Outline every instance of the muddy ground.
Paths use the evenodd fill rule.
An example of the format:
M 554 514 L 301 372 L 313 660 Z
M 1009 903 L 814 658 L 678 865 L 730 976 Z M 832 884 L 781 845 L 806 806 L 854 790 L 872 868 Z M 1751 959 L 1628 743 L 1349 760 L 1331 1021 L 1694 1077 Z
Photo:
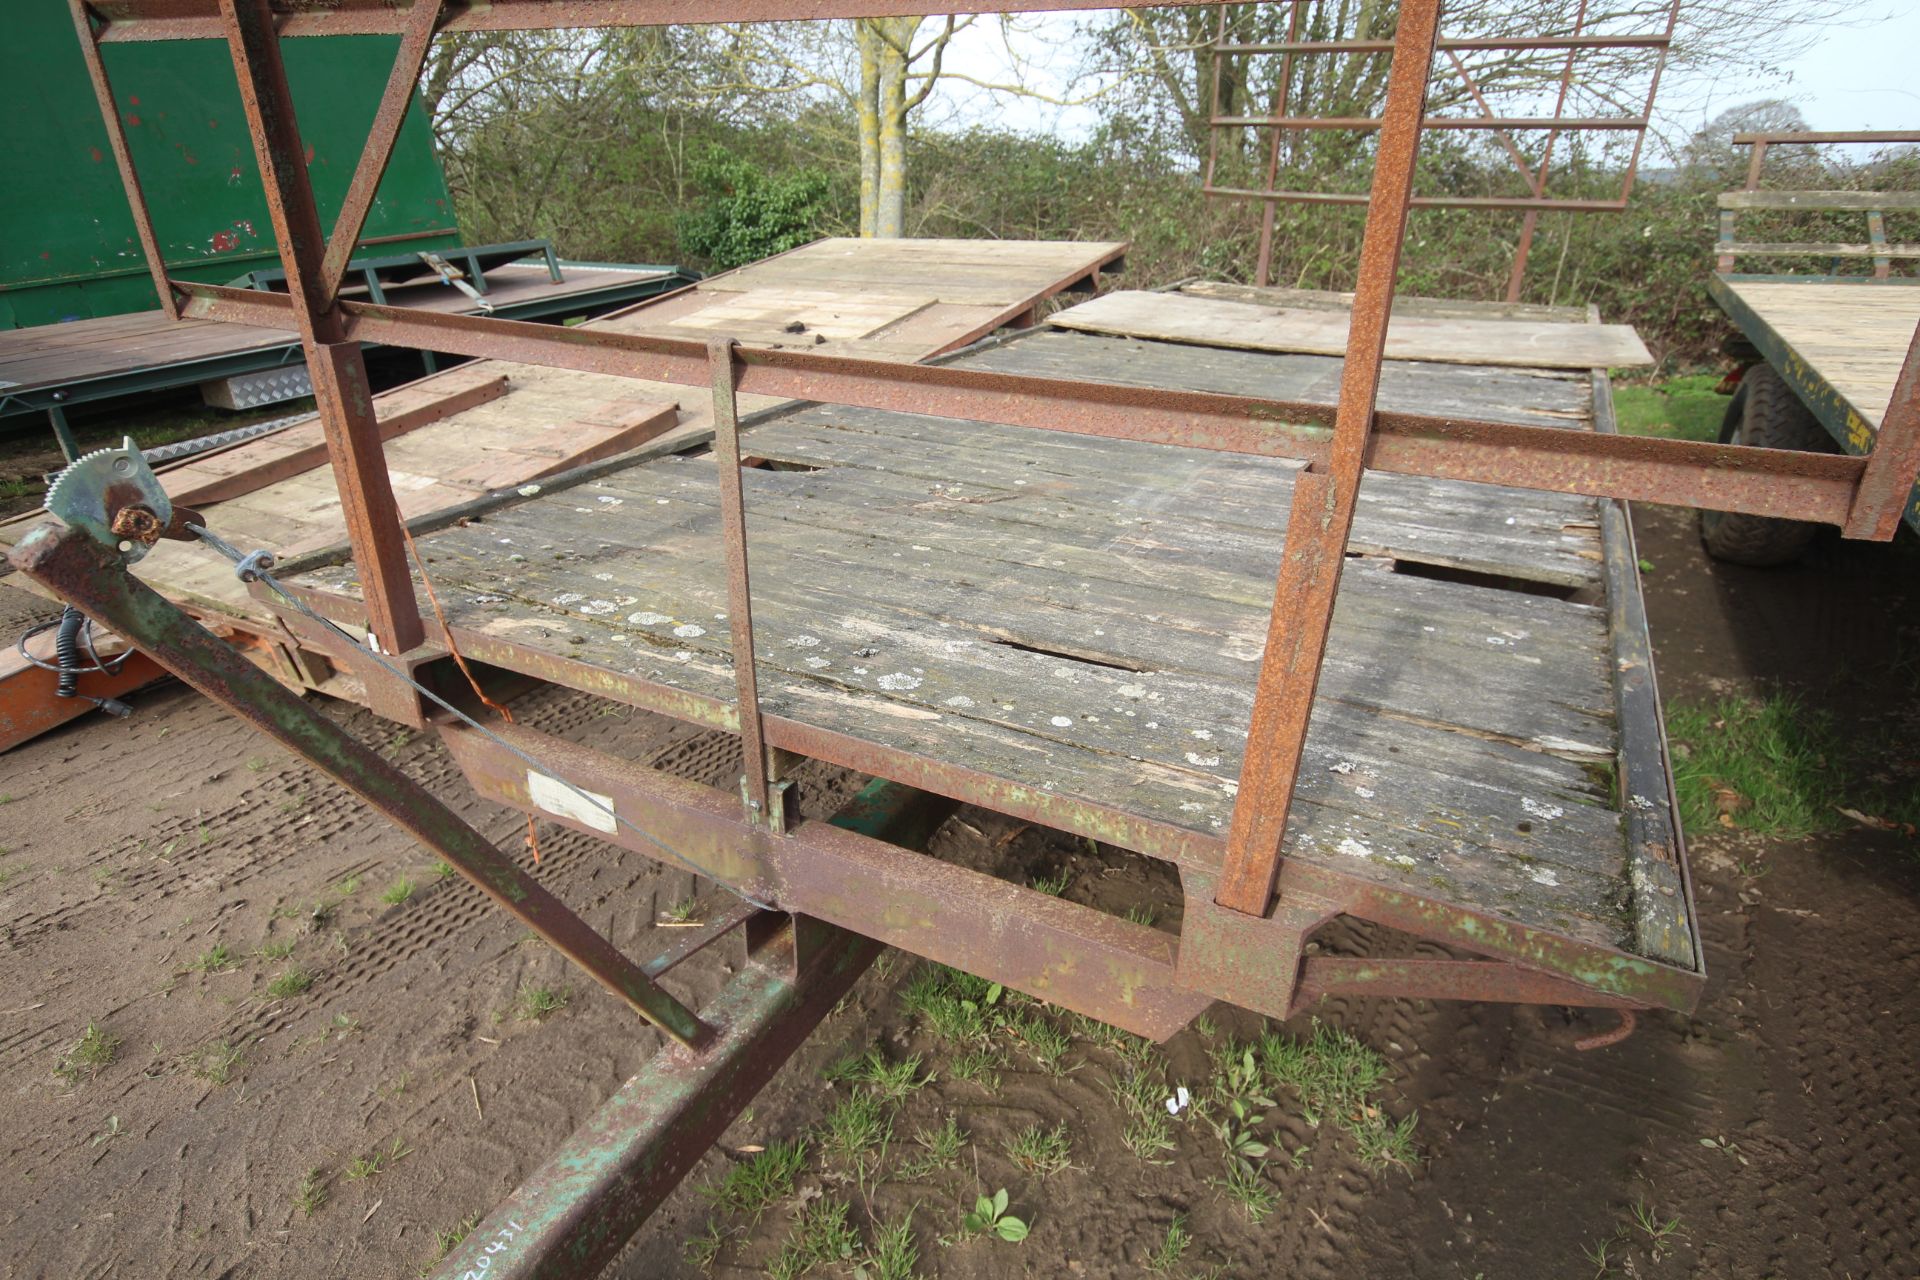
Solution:
M 726 1237 L 710 1267 L 719 1277 L 776 1273 L 795 1207 L 845 1202 L 861 1234 L 910 1214 L 924 1276 L 1141 1275 L 1178 1218 L 1192 1242 L 1165 1273 L 1186 1276 L 1776 1277 L 1920 1275 L 1919 859 L 1910 836 L 1854 828 L 1790 844 L 1722 830 L 1694 840 L 1692 860 L 1712 983 L 1697 1015 L 1652 1017 L 1619 1046 L 1580 1054 L 1571 1042 L 1612 1022 L 1557 1010 L 1353 1001 L 1322 1012 L 1386 1059 L 1388 1077 L 1368 1098 L 1388 1123 L 1418 1114 L 1410 1167 L 1374 1163 L 1340 1124 L 1311 1125 L 1289 1092 L 1260 1127 L 1273 1210 L 1257 1224 L 1221 1190 L 1222 1146 L 1190 1109 L 1171 1125 L 1173 1148 L 1149 1163 L 1125 1147 L 1127 1121 L 1109 1086 L 1136 1071 L 1199 1092 L 1215 1073 L 1209 1052 L 1261 1029 L 1229 1011 L 1149 1052 L 1037 1009 L 1018 1010 L 1072 1036 L 1049 1069 L 1031 1038 L 996 1032 L 998 1088 L 988 1089 L 901 1004 L 919 966 L 895 954 L 874 970 L 612 1269 L 618 1277 L 698 1275 L 687 1255 L 711 1224 Z M 411 1276 L 432 1261 L 444 1236 L 497 1201 L 648 1057 L 656 1039 L 411 842 L 195 696 L 173 686 L 144 694 L 131 721 L 89 718 L 0 759 L 0 1151 L 0 1272 L 10 1276 Z M 1787 687 L 1865 737 L 1920 728 L 1920 607 L 1911 553 L 1825 543 L 1803 567 L 1769 573 L 1707 566 L 1681 513 L 1639 513 L 1663 693 L 1672 700 Z M 1067 875 L 1066 895 L 1112 908 L 1174 901 L 1171 878 L 1141 861 L 966 809 L 936 837 L 941 855 L 1030 876 Z M 573 834 L 546 830 L 541 878 L 633 955 L 653 954 L 693 880 Z M 713 783 L 738 769 L 728 741 L 572 695 L 542 694 L 518 707 L 534 723 Z M 818 1126 L 856 1087 L 822 1078 L 842 1058 L 874 1046 L 889 1063 L 920 1054 L 925 1084 L 885 1111 L 894 1138 L 863 1178 L 822 1153 Z M 520 819 L 473 800 L 437 744 L 340 705 L 333 711 L 507 847 L 519 847 Z M 715 1212 L 700 1192 L 769 1143 L 814 1137 L 794 1194 L 758 1219 Z M 1003 1150 L 1016 1132 L 1065 1124 L 1070 1166 L 1047 1177 L 1021 1169 Z M 960 1231 L 975 1194 L 1003 1188 L 1032 1233 L 1018 1244 Z M 970 1141 L 950 1167 L 917 1169 L 914 1136 L 952 1119 Z M 699 1001 L 719 989 L 734 957 L 710 953 L 676 973 L 678 990 Z M 68 1059 L 90 1021 L 116 1046 L 95 1065 Z M 848 792 L 848 780 L 812 773 L 808 804 L 825 811 Z

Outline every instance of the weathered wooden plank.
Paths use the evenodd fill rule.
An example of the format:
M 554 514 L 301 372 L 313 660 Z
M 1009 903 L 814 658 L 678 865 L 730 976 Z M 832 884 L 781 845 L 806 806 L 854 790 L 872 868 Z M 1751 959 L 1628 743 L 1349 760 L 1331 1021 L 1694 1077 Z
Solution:
M 1498 302 L 1499 301 L 1397 297 L 1394 301 L 1393 314 L 1430 319 L 1476 319 L 1523 320 L 1547 323 L 1586 324 L 1590 319 L 1584 307 Z M 1349 292 L 1253 286 L 1227 282 L 1197 281 L 1180 286 L 1179 293 L 1277 307 L 1350 312 L 1354 295 Z
M 226 501 L 327 463 L 327 447 L 318 421 L 296 426 L 162 473 L 159 479 L 172 501 L 191 507 Z M 507 391 L 507 376 L 458 377 L 459 369 L 423 387 L 415 383 L 375 398 L 381 440 L 386 441 L 501 397 Z
M 1724 209 L 1808 210 L 1825 211 L 1920 210 L 1920 192 L 1815 191 L 1754 190 L 1720 193 L 1717 206 Z
M 1182 387 L 1333 405 L 1337 399 L 1342 359 L 1328 356 L 1203 347 L 1049 329 L 969 357 L 972 367 L 1145 386 Z M 1478 417 L 1517 424 L 1588 429 L 1592 414 L 1586 373 L 1392 360 L 1383 365 L 1379 405 L 1380 410 Z
M 1348 317 L 1340 312 L 1307 308 L 1272 308 L 1196 295 L 1115 291 L 1048 317 L 1051 326 L 1200 345 L 1335 355 L 1346 351 Z M 1635 367 L 1652 364 L 1652 358 L 1630 326 L 1558 324 L 1516 320 L 1432 319 L 1396 313 L 1389 326 L 1385 349 L 1388 359 L 1545 368 Z

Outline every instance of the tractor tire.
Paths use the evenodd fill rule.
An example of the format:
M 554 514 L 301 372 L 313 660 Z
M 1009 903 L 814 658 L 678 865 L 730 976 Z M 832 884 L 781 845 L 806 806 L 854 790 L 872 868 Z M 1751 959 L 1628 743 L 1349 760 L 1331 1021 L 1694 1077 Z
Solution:
M 1835 443 L 1788 385 L 1766 363 L 1750 366 L 1728 406 L 1719 436 L 1720 442 L 1754 447 L 1817 452 L 1836 452 Z M 1707 552 L 1717 560 L 1749 566 L 1772 567 L 1796 560 L 1820 528 L 1811 522 L 1705 510 L 1699 512 L 1700 537 Z

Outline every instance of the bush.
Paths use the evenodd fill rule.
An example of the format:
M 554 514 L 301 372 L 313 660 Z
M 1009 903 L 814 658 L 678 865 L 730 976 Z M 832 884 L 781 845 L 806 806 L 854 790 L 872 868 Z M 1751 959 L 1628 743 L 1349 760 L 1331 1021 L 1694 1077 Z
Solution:
M 676 228 L 684 254 L 708 269 L 725 270 L 781 253 L 817 238 L 826 209 L 830 185 L 827 176 L 814 168 L 800 168 L 777 178 L 722 147 L 712 147 L 692 171 L 696 187 L 709 193 L 705 201 L 680 217 Z

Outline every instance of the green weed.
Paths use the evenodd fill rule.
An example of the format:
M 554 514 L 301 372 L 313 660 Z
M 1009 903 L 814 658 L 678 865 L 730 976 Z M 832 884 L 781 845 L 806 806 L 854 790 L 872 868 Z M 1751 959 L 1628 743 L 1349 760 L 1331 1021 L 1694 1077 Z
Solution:
M 1417 1113 L 1412 1113 L 1396 1124 L 1379 1107 L 1369 1105 L 1348 1128 L 1358 1154 L 1365 1163 L 1377 1169 L 1393 1167 L 1411 1169 L 1418 1157 L 1412 1138 L 1418 1119 Z
M 95 1021 L 89 1020 L 81 1038 L 61 1058 L 55 1069 L 57 1074 L 75 1086 L 84 1078 L 90 1080 L 95 1078 L 116 1059 L 122 1038 L 106 1030 Z
M 265 958 L 275 960 L 284 959 L 292 955 L 296 945 L 295 941 L 291 940 L 262 943 L 258 954 Z
M 447 1229 L 436 1229 L 434 1233 L 435 1245 L 435 1252 L 429 1263 L 429 1267 L 443 1260 L 468 1237 L 480 1219 L 478 1213 L 468 1216 L 455 1226 Z
M 1006 1212 L 1009 1202 L 1008 1191 L 1002 1187 L 991 1196 L 978 1196 L 974 1208 L 962 1215 L 963 1230 L 971 1234 L 988 1232 L 1007 1242 L 1017 1243 L 1025 1239 L 1029 1233 L 1029 1226 L 1025 1221 Z
M 1157 1274 L 1170 1273 L 1177 1267 L 1192 1242 L 1191 1233 L 1187 1230 L 1185 1214 L 1176 1214 L 1160 1246 L 1148 1259 L 1146 1265 L 1148 1270 Z
M 858 1233 L 848 1221 L 849 1205 L 845 1201 L 823 1198 L 801 1207 L 795 1216 L 793 1226 L 768 1272 L 775 1280 L 793 1280 L 817 1268 L 844 1265 L 855 1258 L 860 1244 Z
M 330 1197 L 330 1189 L 321 1168 L 315 1167 L 308 1170 L 297 1187 L 293 1197 L 293 1207 L 305 1217 L 311 1217 L 325 1205 Z
M 718 1183 L 701 1188 L 701 1193 L 719 1210 L 744 1216 L 755 1224 L 768 1207 L 793 1193 L 797 1175 L 805 1165 L 806 1145 L 803 1140 L 771 1143 L 766 1150 L 730 1167 Z
M 909 1210 L 903 1218 L 875 1229 L 873 1245 L 862 1269 L 873 1280 L 915 1280 L 920 1253 L 912 1229 L 913 1210 Z
M 192 961 L 188 966 L 188 970 L 211 974 L 221 972 L 231 967 L 234 962 L 233 952 L 229 946 L 223 943 L 213 946 Z
M 1707 832 L 1720 825 L 1793 839 L 1834 827 L 1842 780 L 1836 768 L 1832 725 L 1825 716 L 1808 710 L 1789 697 L 1780 694 L 1761 701 L 1732 697 L 1709 704 L 1669 704 L 1667 718 L 1675 786 L 1684 825 L 1689 835 Z
M 1050 877 L 1036 877 L 1031 882 L 1032 888 L 1050 896 L 1061 896 L 1072 880 L 1072 871 L 1064 869 Z
M 1072 1046 L 1071 1037 L 1037 1012 L 1009 1017 L 1007 1025 L 1025 1046 L 1030 1056 L 1048 1073 L 1056 1075 L 1062 1073 L 1065 1056 Z
M 382 902 L 390 906 L 398 906 L 411 898 L 416 887 L 409 877 L 402 876 L 380 895 Z
M 528 986 L 521 989 L 517 996 L 515 1010 L 518 1019 L 524 1021 L 539 1021 L 551 1014 L 567 1007 L 570 1001 L 570 994 L 567 988 L 551 986 Z
M 1712 390 L 1722 381 L 1718 374 L 1682 376 L 1644 385 L 1616 383 L 1612 389 L 1617 428 L 1624 434 L 1657 436 L 1710 443 L 1717 441 L 1729 398 Z
M 1038 1176 L 1051 1176 L 1067 1169 L 1070 1163 L 1070 1138 L 1064 1122 L 1050 1130 L 1038 1125 L 1031 1126 L 1010 1138 L 1004 1147 L 1006 1155 L 1023 1169 Z
M 370 1178 L 389 1170 L 400 1161 L 413 1153 L 405 1144 L 403 1138 L 396 1137 L 388 1148 L 376 1151 L 365 1157 L 357 1158 L 347 1166 L 342 1175 L 349 1181 L 358 1181 Z
M 988 1046 L 971 1049 L 958 1054 L 951 1060 L 948 1069 L 952 1079 L 976 1084 L 990 1092 L 998 1091 L 1001 1081 L 999 1071 L 1009 1063 L 1006 1054 L 999 1047 Z
M 931 1173 L 953 1167 L 968 1141 L 967 1136 L 960 1130 L 955 1115 L 948 1113 L 940 1129 L 916 1129 L 912 1140 L 921 1152 L 902 1162 L 898 1171 L 900 1178 L 910 1181 L 925 1177 Z
M 295 965 L 289 968 L 269 982 L 266 988 L 266 994 L 273 999 L 286 999 L 303 993 L 310 989 L 314 981 L 313 975 Z
M 1247 1216 L 1250 1223 L 1257 1225 L 1274 1210 L 1278 1202 L 1278 1195 L 1257 1169 L 1246 1169 L 1230 1164 L 1224 1177 L 1208 1181 L 1221 1195 L 1237 1204 Z
M 1173 1150 L 1173 1117 L 1165 1107 L 1166 1085 L 1162 1079 L 1139 1068 L 1123 1068 L 1120 1074 L 1110 1080 L 1107 1087 L 1126 1117 L 1121 1137 L 1130 1152 L 1143 1161 L 1158 1162 L 1162 1153 Z
M 869 1092 L 861 1091 L 841 1100 L 830 1110 L 819 1131 L 818 1140 L 822 1153 L 830 1163 L 857 1170 L 864 1170 L 868 1161 L 891 1137 L 892 1123 L 883 1100 Z
M 1267 1032 L 1260 1041 L 1259 1060 L 1272 1084 L 1293 1088 L 1299 1094 L 1303 1117 L 1314 1127 L 1330 1116 L 1346 1122 L 1357 1116 L 1369 1096 L 1385 1081 L 1389 1070 L 1383 1058 L 1346 1032 L 1314 1020 L 1310 1037 L 1303 1042 L 1276 1030 Z
M 196 1054 L 192 1069 L 192 1075 L 216 1085 L 224 1085 L 230 1082 L 235 1071 L 244 1058 L 244 1047 L 224 1042 L 218 1042 L 202 1049 Z

